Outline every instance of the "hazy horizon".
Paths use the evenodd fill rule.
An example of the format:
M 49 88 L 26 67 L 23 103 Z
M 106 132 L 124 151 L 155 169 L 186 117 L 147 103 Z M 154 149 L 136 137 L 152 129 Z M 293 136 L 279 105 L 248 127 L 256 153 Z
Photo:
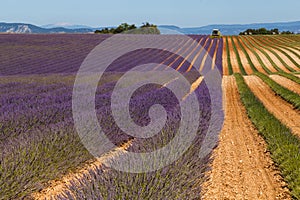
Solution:
M 264 23 L 285 22 L 300 21 L 300 15 L 298 9 L 300 6 L 300 1 L 294 0 L 287 0 L 284 2 L 272 2 L 253 0 L 251 2 L 234 0 L 228 2 L 221 0 L 217 0 L 213 1 L 205 0 L 175 1 L 167 0 L 160 1 L 156 0 L 149 1 L 133 0 L 117 0 L 112 2 L 95 0 L 91 0 L 83 2 L 76 2 L 68 0 L 63 1 L 55 0 L 44 2 L 34 0 L 30 0 L 21 2 L 17 0 L 6 1 L 1 3 L 2 10 L 0 13 L 0 21 L 11 23 L 14 22 L 28 23 L 40 26 L 49 24 L 66 23 L 73 25 L 84 25 L 92 27 L 96 27 L 115 26 L 123 22 L 132 23 L 140 26 L 144 22 L 148 22 L 160 25 L 173 25 L 181 27 L 196 27 L 214 24 L 243 24 Z

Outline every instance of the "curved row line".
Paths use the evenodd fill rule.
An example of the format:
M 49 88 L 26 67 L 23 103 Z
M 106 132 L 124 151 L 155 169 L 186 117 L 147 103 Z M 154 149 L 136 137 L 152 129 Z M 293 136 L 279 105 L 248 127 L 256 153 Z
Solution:
M 226 46 L 226 54 L 224 51 L 224 55 L 227 59 L 226 65 L 223 70 L 224 74 L 229 75 L 236 73 L 241 73 L 244 75 L 249 75 L 258 72 L 269 74 L 280 72 L 297 72 L 300 68 L 300 54 L 297 49 L 291 47 L 291 45 L 285 45 L 282 40 L 280 42 L 281 37 L 276 36 L 225 36 Z M 277 41 L 272 40 L 273 38 Z

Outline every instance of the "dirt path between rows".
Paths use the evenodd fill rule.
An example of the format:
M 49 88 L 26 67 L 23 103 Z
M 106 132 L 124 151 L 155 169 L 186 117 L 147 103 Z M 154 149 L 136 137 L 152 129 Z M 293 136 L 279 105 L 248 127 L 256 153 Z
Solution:
M 290 42 L 281 40 L 280 38 L 275 38 L 275 40 L 273 40 L 273 44 L 276 44 L 274 45 L 278 44 L 285 47 L 286 48 L 293 51 L 299 55 L 300 53 L 300 49 L 298 47 L 291 45 L 290 46 Z
M 255 51 L 261 59 L 267 68 L 272 72 L 277 72 L 277 71 L 273 66 L 270 61 L 262 52 L 255 48 L 254 49 Z
M 300 63 L 300 58 L 299 58 L 294 54 L 288 50 L 286 50 L 288 49 L 291 49 L 286 46 L 283 48 L 279 46 L 278 48 L 279 48 L 290 56 L 294 59 L 296 63 Z M 300 54 L 299 50 L 297 53 L 296 51 L 298 50 L 292 50 L 299 55 L 300 55 Z M 297 66 L 296 69 L 299 69 Z M 285 48 L 287 48 L 287 49 L 286 49 Z
M 270 112 L 278 119 L 288 127 L 289 127 L 294 134 L 300 137 L 300 124 L 299 126 L 300 118 L 300 112 L 296 110 L 293 109 L 293 106 L 284 100 L 279 96 L 277 96 L 269 86 L 264 83 L 261 79 L 256 76 L 248 76 L 244 79 L 251 90 L 255 95 L 264 105 L 269 112 Z
M 295 70 L 299 70 L 299 69 L 288 57 L 278 50 L 271 47 L 270 48 L 282 58 L 287 65 Z
M 289 73 L 290 72 L 281 62 L 272 52 L 262 47 L 263 49 L 269 56 L 276 65 L 285 72 Z
M 265 70 L 263 68 L 258 59 L 252 51 L 247 47 L 243 41 L 241 41 L 241 42 L 243 46 L 247 52 L 252 62 L 258 71 L 266 74 Z M 273 72 L 275 72 L 277 71 L 273 68 L 274 71 L 271 70 L 273 69 L 269 69 Z
M 85 179 L 83 178 L 89 177 L 89 171 L 93 171 L 102 166 L 105 161 L 106 160 L 110 159 L 115 156 L 119 156 L 126 152 L 126 148 L 127 149 L 131 146 L 132 142 L 133 141 L 130 141 L 117 148 L 105 155 L 93 161 L 86 164 L 79 170 L 75 173 L 71 173 L 65 176 L 60 180 L 54 180 L 50 182 L 48 187 L 37 193 L 31 195 L 33 199 L 42 200 L 40 199 L 46 200 L 50 200 L 55 199 L 58 195 L 63 193 L 63 192 L 67 191 L 67 187 L 71 185 L 71 182 L 80 183 L 80 180 Z
M 208 200 L 212 199 L 216 200 L 235 199 L 233 200 L 244 199 L 249 199 L 253 200 L 262 199 L 290 199 L 289 193 L 286 184 L 278 174 L 279 173 L 266 151 L 266 145 L 264 141 L 259 135 L 248 118 L 245 109 L 241 103 L 234 76 L 225 76 L 223 79 L 223 86 L 225 101 L 225 121 L 223 129 L 220 135 L 220 141 L 219 145 L 215 150 L 213 154 L 214 160 L 211 165 L 212 171 L 208 173 L 209 179 L 204 185 L 202 193 L 204 200 Z
M 223 53 L 222 57 L 223 73 L 225 75 L 229 75 L 229 71 L 227 57 L 227 43 L 225 38 L 223 38 Z
M 253 73 L 253 71 L 247 59 L 245 54 L 242 50 L 238 42 L 236 37 L 233 38 L 235 44 L 238 51 L 239 57 L 240 55 L 241 62 L 247 74 L 249 74 L 249 75 Z
M 266 42 L 265 46 L 266 45 L 273 50 L 284 60 L 287 65 L 296 70 L 299 69 L 292 61 L 292 60 L 285 55 L 283 54 L 285 53 L 289 55 L 296 63 L 300 63 L 300 59 L 295 55 L 291 52 L 282 47 L 283 46 L 287 47 L 283 44 L 283 45 L 279 43 L 279 46 L 274 39 L 268 38 L 260 38 Z M 284 53 L 280 52 L 283 51 Z M 276 47 L 277 49 L 274 48 Z M 277 50 L 278 49 L 280 50 Z
M 263 47 L 263 45 L 257 40 L 253 38 L 250 37 L 250 39 L 249 37 L 250 41 L 256 45 L 257 45 L 266 52 L 275 64 L 284 71 L 287 72 L 291 72 L 287 69 L 286 69 L 279 59 L 270 51 Z M 256 51 L 257 53 L 260 52 L 257 48 Z M 262 46 L 260 46 L 261 44 Z
M 232 38 L 228 37 L 228 42 L 230 54 L 230 58 L 232 66 L 233 72 L 234 73 L 240 73 L 239 65 L 238 64 L 236 54 L 235 54 L 231 39 Z
M 289 79 L 279 75 L 271 75 L 270 78 L 271 78 L 276 82 L 286 88 L 300 95 L 300 85 L 293 81 Z

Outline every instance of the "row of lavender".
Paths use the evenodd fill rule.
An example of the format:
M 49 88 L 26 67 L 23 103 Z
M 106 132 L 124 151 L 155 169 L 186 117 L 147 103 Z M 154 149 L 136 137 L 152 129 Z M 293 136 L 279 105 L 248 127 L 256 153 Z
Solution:
M 44 84 L 33 79 L 30 83 L 22 82 L 0 83 L 0 146 L 1 150 L 0 165 L 0 199 L 13 199 L 22 198 L 45 187 L 47 182 L 57 178 L 78 166 L 82 163 L 93 158 L 82 144 L 75 130 L 72 115 L 72 84 L 63 84 L 64 80 L 55 80 L 51 83 Z M 123 195 L 129 198 L 137 195 L 133 192 L 144 193 L 139 197 L 156 197 L 154 191 L 165 191 L 159 195 L 167 195 L 179 199 L 194 196 L 199 194 L 201 179 L 208 159 L 201 160 L 195 155 L 207 129 L 207 123 L 210 118 L 209 95 L 204 82 L 197 90 L 202 114 L 198 137 L 195 141 L 192 150 L 171 166 L 155 173 L 137 175 L 122 173 L 111 170 L 105 175 L 101 172 L 93 172 L 95 178 L 91 184 L 87 184 L 83 191 L 74 191 L 79 197 L 94 198 L 100 195 L 115 199 Z M 16 36 L 12 35 L 0 35 L 9 51 L 3 51 L 0 68 L 1 75 L 16 75 L 58 73 L 69 73 L 76 72 L 83 59 L 91 49 L 105 38 L 97 36 L 64 35 L 50 36 L 50 39 L 37 35 Z M 133 52 L 115 61 L 110 67 L 109 71 L 100 81 L 96 96 L 96 107 L 99 120 L 108 137 L 117 145 L 130 139 L 131 137 L 122 132 L 114 122 L 110 112 L 110 97 L 117 80 L 131 67 L 150 62 L 163 63 L 174 68 L 183 62 L 181 71 L 186 71 L 190 65 L 182 59 L 165 51 L 148 49 Z M 136 140 L 131 151 L 147 150 L 164 146 L 174 135 L 178 126 L 178 103 L 170 91 L 155 85 L 149 85 L 140 89 L 132 99 L 131 104 L 132 116 L 136 123 L 142 125 L 148 123 L 148 109 L 154 104 L 161 104 L 168 110 L 169 120 L 163 135 L 146 140 Z M 185 75 L 191 83 L 200 75 L 195 69 Z M 16 55 L 20 58 L 12 63 L 6 62 Z M 38 67 L 47 60 L 51 63 L 45 68 Z M 196 42 L 204 41 L 198 36 Z M 134 183 L 135 187 L 128 186 L 129 183 Z M 173 193 L 169 188 L 177 188 Z M 5 62 L 11 66 L 3 67 Z M 75 53 L 72 48 L 80 49 Z M 127 182 L 122 182 L 125 175 Z M 26 66 L 21 63 L 27 60 Z M 153 185 L 148 184 L 151 178 Z M 113 191 L 108 189 L 112 187 L 116 189 Z M 186 190 L 194 186 L 194 190 Z M 91 194 L 91 187 L 95 189 Z M 40 55 L 35 60 L 35 55 Z M 193 51 L 187 47 L 188 51 Z M 125 190 L 126 194 L 121 192 Z
M 98 44 L 110 36 L 103 35 L 27 35 L 10 35 L 2 34 L 0 37 L 0 75 L 5 76 L 5 75 L 38 74 L 61 73 L 74 73 L 79 69 L 80 65 L 89 52 Z
M 63 193 L 55 197 L 55 199 L 195 199 L 200 198 L 201 184 L 205 181 L 204 173 L 207 169 L 207 165 L 209 160 L 209 156 L 202 158 L 199 157 L 199 151 L 204 138 L 207 133 L 209 122 L 211 118 L 210 95 L 204 81 L 196 91 L 198 98 L 201 118 L 198 129 L 197 134 L 189 148 L 182 156 L 171 164 L 159 169 L 154 172 L 142 173 L 127 173 L 103 166 L 100 167 L 95 170 L 91 170 L 87 176 L 82 179 L 74 180 Z M 138 153 L 139 152 L 150 152 L 161 148 L 168 144 L 176 135 L 180 124 L 181 117 L 179 104 L 173 93 L 166 88 L 157 88 L 153 85 L 151 90 L 144 88 L 139 91 L 149 91 L 133 97 L 131 103 L 131 113 L 137 124 L 145 125 L 149 122 L 148 111 L 152 104 L 159 104 L 163 106 L 167 112 L 168 116 L 166 125 L 156 136 L 147 139 L 135 138 L 133 144 L 127 151 Z M 104 122 L 111 121 L 111 112 L 107 106 L 101 113 L 106 113 Z M 122 156 L 115 158 L 111 162 L 115 164 L 119 162 L 126 162 Z M 114 129 L 114 133 L 122 133 L 114 123 L 110 122 Z M 161 162 L 160 157 L 152 162 Z
M 68 74 L 77 72 L 84 59 L 92 49 L 106 39 L 110 37 L 109 35 L 32 35 L 11 35 L 2 34 L 0 37 L 0 76 L 15 75 L 49 74 L 64 73 Z M 221 56 L 222 52 L 221 44 L 216 48 L 217 39 L 213 39 L 213 46 L 210 50 L 209 54 L 212 58 L 215 51 L 217 51 L 217 56 L 215 62 L 217 67 L 221 70 L 222 66 Z M 209 37 L 195 36 L 189 36 L 202 45 L 206 51 L 210 45 L 203 45 L 205 44 L 209 44 L 211 39 Z M 202 59 L 206 52 L 204 50 L 198 59 Z M 154 55 L 150 50 L 147 55 Z M 182 71 L 186 70 L 188 68 L 184 68 L 180 70 Z M 222 38 L 219 42 L 223 43 Z M 188 49 L 188 46 L 183 48 Z M 180 43 L 178 38 L 178 43 Z

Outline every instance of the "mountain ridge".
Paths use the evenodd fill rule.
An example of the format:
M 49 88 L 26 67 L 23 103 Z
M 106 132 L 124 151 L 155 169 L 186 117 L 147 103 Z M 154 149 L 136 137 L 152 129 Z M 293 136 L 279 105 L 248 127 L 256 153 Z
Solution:
M 78 29 L 68 29 L 63 27 L 47 28 L 43 28 L 35 25 L 24 23 L 10 23 L 0 22 L 0 32 L 5 33 L 39 33 L 43 34 L 50 33 L 91 33 L 94 31 L 91 29 L 82 28 Z
M 236 35 L 243 31 L 247 29 L 254 29 L 263 28 L 272 29 L 277 28 L 281 31 L 291 31 L 296 33 L 300 33 L 300 21 L 293 21 L 291 22 L 285 22 L 263 23 L 239 24 L 215 24 L 198 27 L 193 27 L 183 28 L 173 25 L 159 25 L 158 27 L 163 34 L 173 34 L 179 32 L 185 34 L 202 34 L 206 35 L 211 33 L 212 29 L 220 29 L 223 35 Z M 94 28 L 84 25 L 73 25 L 65 23 L 61 24 L 50 24 L 42 26 L 37 26 L 32 24 L 24 23 L 10 23 L 0 22 L 0 33 L 43 33 L 47 34 L 56 33 L 93 33 L 95 30 L 105 28 L 105 27 Z M 175 31 L 172 33 L 166 30 L 170 30 Z
M 293 21 L 291 22 L 282 22 L 266 23 L 262 23 L 240 24 L 213 24 L 200 27 L 194 27 L 182 28 L 174 26 L 173 27 L 169 25 L 160 25 L 159 28 L 170 28 L 176 31 L 186 34 L 210 34 L 213 28 L 214 29 L 220 29 L 223 35 L 237 35 L 241 32 L 245 31 L 247 29 L 254 29 L 263 28 L 272 29 L 277 28 L 281 31 L 291 31 L 296 33 L 300 33 L 300 21 Z

